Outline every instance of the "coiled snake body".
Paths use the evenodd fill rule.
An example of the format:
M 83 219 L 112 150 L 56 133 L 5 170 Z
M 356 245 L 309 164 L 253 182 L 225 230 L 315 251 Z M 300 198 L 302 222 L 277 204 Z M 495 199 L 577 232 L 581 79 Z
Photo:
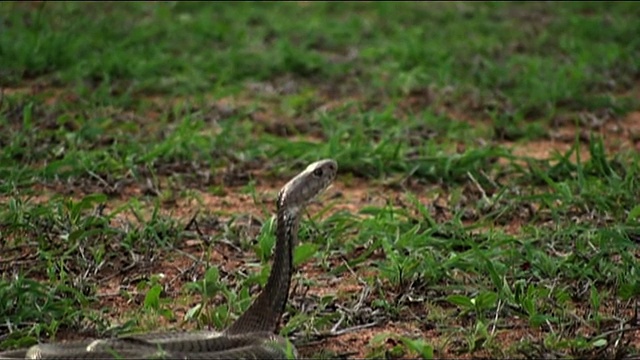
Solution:
M 276 243 L 272 269 L 266 285 L 247 310 L 235 322 L 222 332 L 205 331 L 156 333 L 132 335 L 114 338 L 56 344 L 39 344 L 29 348 L 10 351 L 0 353 L 0 359 L 115 359 L 155 359 L 159 358 L 184 359 L 254 359 L 283 358 L 290 354 L 297 355 L 295 348 L 286 349 L 288 343 L 284 338 L 276 334 L 279 322 L 286 305 L 293 268 L 292 259 L 293 248 L 296 243 L 301 215 L 308 202 L 331 184 L 337 174 L 337 163 L 333 160 L 327 159 L 312 163 L 307 168 L 292 179 L 279 191 L 277 202 L 277 216 Z

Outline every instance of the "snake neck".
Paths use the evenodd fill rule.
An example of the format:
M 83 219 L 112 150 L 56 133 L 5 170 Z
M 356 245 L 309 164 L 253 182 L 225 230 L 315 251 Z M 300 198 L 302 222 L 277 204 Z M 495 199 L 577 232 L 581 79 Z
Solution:
M 280 318 L 284 311 L 288 297 L 293 268 L 293 249 L 296 243 L 300 219 L 298 214 L 279 207 L 277 214 L 276 242 L 272 267 L 268 280 L 263 290 L 249 307 L 225 332 L 229 334 L 263 331 L 275 332 L 278 327 Z

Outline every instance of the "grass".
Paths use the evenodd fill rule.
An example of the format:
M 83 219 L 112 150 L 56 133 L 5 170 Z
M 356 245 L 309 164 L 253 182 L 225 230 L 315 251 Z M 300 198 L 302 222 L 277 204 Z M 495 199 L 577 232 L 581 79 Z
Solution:
M 638 131 L 640 62 L 640 9 L 631 3 L 294 3 L 87 3 L 5 2 L 0 4 L 0 125 L 0 238 L 0 350 L 46 341 L 161 329 L 224 328 L 245 309 L 268 274 L 273 239 L 273 204 L 277 188 L 309 162 L 330 156 L 340 163 L 339 182 L 303 222 L 295 259 L 299 269 L 282 328 L 304 357 L 536 357 L 623 358 L 639 355 L 637 300 L 640 290 L 637 247 L 640 230 Z

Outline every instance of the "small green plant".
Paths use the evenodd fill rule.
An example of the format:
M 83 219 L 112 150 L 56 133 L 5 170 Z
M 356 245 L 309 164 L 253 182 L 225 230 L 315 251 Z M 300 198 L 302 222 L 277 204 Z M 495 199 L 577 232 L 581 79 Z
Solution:
M 0 315 L 0 350 L 46 341 L 118 335 L 157 327 L 161 320 L 185 317 L 183 327 L 225 327 L 249 306 L 256 290 L 267 282 L 275 241 L 272 196 L 301 165 L 325 157 L 336 158 L 340 169 L 337 183 L 320 200 L 325 206 L 310 205 L 311 220 L 303 220 L 293 259 L 296 269 L 281 333 L 294 337 L 302 357 L 513 357 L 622 358 L 640 355 L 630 329 L 640 286 L 637 258 L 640 175 L 635 126 L 638 109 L 639 7 L 630 2 L 493 3 L 251 3 L 142 2 L 117 4 L 0 2 Z M 262 216 L 260 233 L 236 222 L 254 215 L 256 206 Z M 237 194 L 249 194 L 254 202 L 236 201 Z M 207 219 L 194 215 L 206 208 Z M 503 334 L 512 331 L 524 341 Z
M 370 343 L 376 350 L 369 354 L 368 358 L 376 358 L 384 353 L 386 358 L 400 358 L 408 356 L 418 356 L 422 359 L 434 359 L 434 348 L 422 339 L 413 339 L 395 334 L 384 333 L 373 337 Z M 392 341 L 395 345 L 390 349 L 382 350 L 383 343 L 388 343 Z
M 493 292 L 484 291 L 473 297 L 469 297 L 462 295 L 451 295 L 446 298 L 451 303 L 460 307 L 463 309 L 463 315 L 470 312 L 474 312 L 476 316 L 482 318 L 484 314 L 495 306 L 499 296 Z
M 202 301 L 189 309 L 185 315 L 185 321 L 196 320 L 204 324 L 212 324 L 221 329 L 225 324 L 229 317 L 229 308 L 226 304 L 213 305 L 213 301 L 218 294 L 223 294 L 231 304 L 236 301 L 236 297 L 220 280 L 219 270 L 215 266 L 207 269 L 202 280 L 200 280 L 185 284 L 184 290 L 188 292 L 197 294 L 202 297 Z

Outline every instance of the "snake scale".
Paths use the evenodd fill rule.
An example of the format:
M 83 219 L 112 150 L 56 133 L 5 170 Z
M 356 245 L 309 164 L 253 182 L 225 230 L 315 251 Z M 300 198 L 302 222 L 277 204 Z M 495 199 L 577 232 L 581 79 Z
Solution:
M 310 200 L 323 191 L 332 183 L 336 176 L 338 167 L 337 162 L 331 159 L 326 159 L 309 164 L 307 168 L 285 184 L 278 194 L 277 209 L 276 242 L 272 270 L 263 291 L 258 295 L 248 309 L 238 319 L 222 332 L 207 331 L 154 333 L 130 335 L 115 338 L 35 345 L 29 348 L 0 352 L 0 359 L 161 359 L 283 359 L 289 354 L 297 355 L 296 350 L 282 337 L 276 334 L 281 316 L 284 312 L 288 296 L 293 269 L 293 249 L 296 244 L 300 220 L 304 209 Z M 292 347 L 287 351 L 286 346 Z

